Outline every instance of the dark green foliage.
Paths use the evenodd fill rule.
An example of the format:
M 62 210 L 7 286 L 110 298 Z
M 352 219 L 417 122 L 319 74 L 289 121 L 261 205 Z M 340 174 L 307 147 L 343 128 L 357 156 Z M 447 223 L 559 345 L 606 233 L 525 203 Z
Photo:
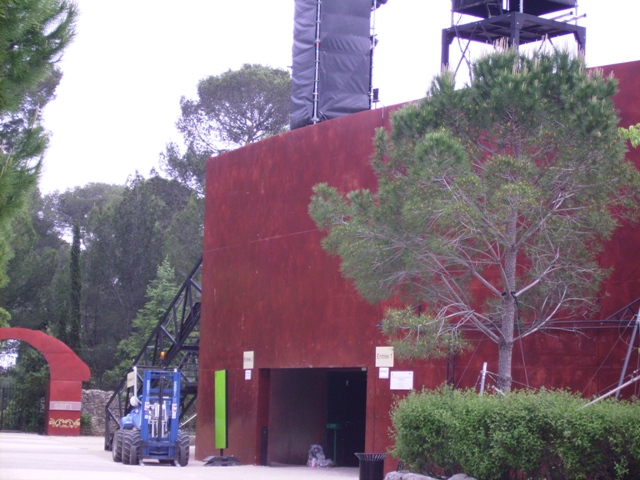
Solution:
M 58 285 L 68 272 L 68 245 L 57 233 L 52 219 L 47 213 L 38 192 L 34 190 L 28 210 L 17 217 L 12 228 L 14 233 L 11 245 L 15 253 L 8 266 L 8 270 L 11 274 L 11 280 L 6 287 L 0 290 L 0 302 L 11 314 L 11 326 L 43 330 L 49 329 L 56 337 L 58 332 L 57 320 L 61 304 L 52 293 L 51 286 Z
M 200 196 L 204 196 L 204 187 L 206 160 L 210 157 L 282 132 L 288 127 L 290 104 L 290 75 L 286 70 L 257 65 L 245 64 L 238 70 L 229 70 L 219 75 L 207 77 L 198 83 L 198 100 L 181 99 L 181 116 L 176 125 L 182 136 L 187 151 L 182 154 L 178 145 L 174 143 L 168 144 L 166 150 L 161 156 L 161 164 L 163 169 L 170 177 L 195 190 Z
M 4 383 L 13 387 L 13 397 L 4 413 L 4 428 L 29 432 L 44 432 L 44 405 L 49 377 L 49 368 L 43 356 L 27 344 L 20 343 L 17 349 L 18 358 L 16 366 L 10 369 L 2 376 L 6 379 Z
M 474 391 L 461 391 L 443 387 L 435 391 L 413 392 L 395 405 L 392 413 L 394 446 L 392 454 L 410 464 L 412 469 L 434 475 L 449 475 L 463 472 L 480 480 L 534 479 L 563 480 L 594 479 L 634 479 L 640 467 L 640 404 L 633 402 L 604 401 L 585 408 L 586 400 L 564 391 L 514 391 L 509 396 L 489 395 L 480 396 Z
M 165 234 L 165 252 L 176 273 L 176 279 L 180 284 L 194 267 L 196 262 L 202 255 L 203 248 L 204 216 L 204 200 L 193 193 L 183 210 L 176 211 Z
M 52 97 L 60 77 L 59 71 L 51 70 L 49 75 L 35 88 L 26 92 L 17 110 L 11 111 L 0 111 L 0 287 L 5 286 L 9 278 L 6 272 L 7 264 L 14 255 L 10 244 L 13 232 L 13 221 L 23 213 L 35 188 L 40 167 L 40 158 L 47 144 L 47 139 L 39 120 L 39 112 Z
M 171 143 L 166 146 L 166 150 L 160 155 L 160 162 L 162 170 L 171 178 L 176 180 L 194 190 L 199 196 L 204 197 L 205 191 L 206 161 L 217 153 L 209 149 L 202 151 L 197 151 L 195 145 L 188 145 L 184 153 L 180 152 L 180 148 L 176 143 Z
M 94 384 L 103 387 L 110 387 L 115 380 L 112 375 L 105 377 L 105 373 L 121 362 L 123 357 L 117 355 L 118 345 L 131 334 L 135 318 L 147 302 L 146 295 L 149 284 L 155 277 L 163 258 L 191 264 L 189 272 L 201 254 L 201 238 L 197 239 L 195 245 L 182 245 L 168 240 L 176 232 L 184 236 L 194 223 L 200 226 L 200 218 L 192 219 L 191 214 L 192 191 L 176 181 L 153 176 L 147 180 L 137 175 L 124 187 L 104 188 L 97 184 L 56 195 L 47 204 L 58 213 L 57 218 L 61 231 L 65 231 L 72 225 L 71 221 L 80 222 L 84 249 L 81 253 L 82 298 L 81 303 L 82 333 L 82 357 L 92 370 Z M 184 274 L 173 275 L 178 285 L 184 278 Z M 185 215 L 184 223 L 176 219 Z M 195 236 L 201 233 L 196 227 Z M 177 292 L 177 286 L 171 296 Z
M 15 0 L 10 2 L 4 1 L 0 5 L 0 112 L 17 110 L 25 95 L 49 74 L 51 65 L 57 61 L 66 47 L 74 36 L 74 24 L 77 13 L 75 5 L 67 1 L 55 0 Z
M 160 309 L 167 308 L 180 285 L 202 254 L 202 200 L 180 183 L 155 176 L 147 179 L 137 176 L 125 186 L 91 184 L 61 193 L 55 192 L 42 199 L 35 191 L 28 213 L 21 214 L 14 224 L 15 234 L 12 245 L 16 254 L 9 266 L 14 279 L 0 293 L 0 301 L 12 315 L 11 326 L 40 329 L 58 338 L 74 349 L 89 366 L 92 372 L 91 386 L 108 388 L 115 379 L 103 376 L 125 358 L 117 355 L 118 345 L 134 331 L 134 336 L 139 335 L 133 321 L 147 302 L 146 294 L 151 280 L 155 279 L 163 257 L 169 259 L 173 286 L 166 302 Z
M 81 237 L 80 228 L 77 223 L 73 225 L 73 236 L 70 255 L 70 275 L 69 324 L 68 345 L 76 354 L 80 354 L 81 348 L 81 290 L 82 286 L 81 277 L 80 252 Z
M 108 204 L 101 210 L 95 208 L 87 218 L 85 244 L 82 266 L 83 290 L 82 308 L 83 350 L 82 357 L 92 369 L 94 381 L 102 385 L 104 373 L 117 363 L 116 354 L 117 345 L 131 333 L 132 324 L 138 312 L 146 303 L 145 297 L 149 282 L 156 277 L 156 273 L 164 254 L 164 234 L 176 212 L 182 211 L 188 202 L 190 192 L 175 181 L 168 181 L 155 176 L 147 180 L 136 176 L 127 186 L 118 200 Z
M 185 135 L 207 147 L 215 144 L 209 142 L 213 139 L 228 144 L 239 146 L 255 142 L 267 136 L 277 134 L 283 131 L 289 123 L 290 83 L 290 75 L 286 70 L 256 65 L 244 64 L 238 71 L 229 70 L 221 75 L 207 77 L 198 83 L 198 102 L 185 99 L 181 101 L 183 117 L 178 123 L 179 130 Z
M 180 285 L 175 282 L 175 274 L 168 260 L 166 258 L 158 268 L 156 277 L 148 284 L 146 295 L 146 303 L 139 311 L 132 323 L 130 335 L 120 341 L 117 350 L 118 365 L 107 373 L 108 381 L 115 384 L 123 378 L 130 369 L 133 361 L 140 352 L 145 343 L 166 312 L 171 302 L 179 290 Z
M 6 268 L 12 256 L 10 244 L 14 219 L 23 211 L 36 184 L 40 165 L 40 158 L 47 146 L 47 137 L 41 124 L 40 111 L 52 97 L 60 78 L 60 74 L 53 66 L 73 36 L 76 10 L 74 5 L 62 0 L 17 0 L 10 2 L 0 2 L 0 287 L 6 286 L 8 279 Z M 9 316 L 5 309 L 0 307 L 0 326 L 5 325 Z
M 73 225 L 78 224 L 82 233 L 91 235 L 91 215 L 98 215 L 110 206 L 121 200 L 125 187 L 124 185 L 115 185 L 99 183 L 90 183 L 84 186 L 73 188 L 63 192 L 56 192 L 46 195 L 43 200 L 47 215 L 54 223 L 55 228 L 61 235 L 72 236 Z

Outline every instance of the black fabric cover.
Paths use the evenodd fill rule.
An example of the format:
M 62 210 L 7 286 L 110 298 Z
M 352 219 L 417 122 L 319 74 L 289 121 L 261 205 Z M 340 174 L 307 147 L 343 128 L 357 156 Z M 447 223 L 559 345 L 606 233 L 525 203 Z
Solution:
M 318 91 L 318 120 L 322 121 L 369 109 L 370 69 L 371 57 L 370 26 L 372 0 L 321 0 L 321 10 Z M 317 0 L 295 0 L 291 106 L 290 124 L 293 129 L 313 123 L 313 97 L 315 69 L 315 45 Z

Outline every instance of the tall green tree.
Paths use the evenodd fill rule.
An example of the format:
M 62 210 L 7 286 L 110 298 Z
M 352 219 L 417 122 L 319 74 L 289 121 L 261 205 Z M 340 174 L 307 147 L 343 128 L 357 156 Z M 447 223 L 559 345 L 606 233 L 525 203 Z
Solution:
M 166 312 L 171 302 L 180 289 L 175 280 L 175 274 L 168 259 L 165 259 L 158 268 L 156 278 L 149 283 L 146 293 L 146 303 L 138 312 L 132 323 L 131 333 L 119 343 L 117 350 L 117 358 L 119 362 L 108 374 L 113 384 L 121 380 L 131 367 L 133 361 L 140 352 L 145 343 Z
M 0 77 L 0 112 L 11 112 L 19 109 L 26 95 L 39 85 L 51 72 L 51 66 L 57 62 L 75 34 L 75 23 L 77 11 L 74 3 L 62 0 L 20 0 L 0 3 L 0 63 L 2 70 Z
M 511 367 L 514 342 L 547 327 L 553 320 L 577 318 L 593 305 L 606 272 L 598 264 L 598 255 L 621 219 L 637 217 L 640 174 L 625 158 L 625 144 L 617 130 L 618 120 L 612 99 L 617 83 L 597 70 L 587 71 L 582 60 L 565 52 L 537 53 L 528 57 L 510 49 L 486 56 L 473 64 L 473 81 L 468 87 L 456 90 L 452 73 L 446 71 L 435 78 L 424 101 L 404 107 L 392 119 L 392 133 L 378 132 L 373 166 L 378 180 L 378 193 L 365 190 L 342 194 L 325 184 L 317 185 L 309 211 L 319 227 L 328 233 L 323 247 L 342 259 L 342 273 L 353 281 L 366 300 L 377 301 L 393 297 L 405 300 L 408 308 L 386 310 L 383 330 L 393 337 L 400 353 L 413 358 L 453 352 L 463 345 L 463 331 L 470 329 L 480 332 L 498 345 L 498 388 L 508 392 L 512 382 Z
M 73 229 L 73 236 L 70 254 L 70 269 L 69 323 L 68 346 L 73 349 L 76 354 L 80 354 L 81 348 L 81 288 L 82 290 L 80 257 L 81 251 L 81 236 L 79 224 L 74 224 Z
M 96 381 L 100 383 L 102 374 L 113 366 L 117 344 L 130 333 L 132 322 L 137 312 L 145 304 L 145 293 L 148 282 L 154 278 L 162 257 L 163 235 L 159 225 L 162 212 L 162 204 L 152 193 L 143 178 L 135 177 L 127 185 L 120 200 L 91 215 L 88 221 L 89 234 L 84 237 L 86 247 L 82 263 L 82 276 L 84 280 L 82 302 L 84 343 L 82 357 L 90 367 Z
M 54 226 L 60 235 L 72 238 L 73 232 L 73 227 L 76 223 L 80 228 L 81 236 L 91 232 L 88 226 L 90 215 L 99 213 L 121 200 L 126 187 L 122 185 L 117 185 L 101 183 L 90 183 L 83 186 L 75 187 L 62 192 L 56 191 L 45 196 L 43 208 L 47 211 L 47 216 L 54 220 Z
M 58 235 L 53 220 L 44 205 L 39 193 L 36 189 L 32 194 L 28 209 L 19 215 L 13 222 L 12 231 L 11 247 L 15 254 L 8 264 L 8 270 L 11 274 L 11 280 L 4 288 L 0 289 L 0 302 L 11 314 L 11 326 L 49 331 L 57 337 L 58 329 L 56 324 L 58 304 L 52 288 L 64 275 L 68 266 L 68 244 Z
M 118 200 L 90 210 L 86 218 L 83 240 L 84 248 L 82 255 L 82 357 L 91 368 L 96 384 L 108 388 L 112 379 L 104 374 L 116 365 L 116 352 L 119 343 L 130 335 L 137 313 L 146 304 L 146 294 L 149 282 L 155 278 L 159 266 L 167 255 L 167 234 L 176 217 L 187 208 L 192 191 L 175 181 L 156 176 L 146 179 L 138 175 L 128 182 Z M 88 211 L 83 201 L 77 201 L 69 197 L 63 202 L 51 202 L 58 205 L 75 206 L 71 211 Z M 177 244 L 176 249 L 185 248 Z M 169 257 L 180 257 L 176 254 Z
M 60 77 L 54 66 L 73 37 L 76 9 L 74 4 L 60 0 L 23 0 L 0 3 L 0 287 L 7 283 L 6 266 L 11 256 L 10 242 L 12 221 L 25 206 L 37 181 L 41 157 L 47 145 L 47 138 L 41 123 L 39 112 L 51 97 Z M 8 314 L 3 308 L 0 324 L 6 323 Z
M 202 199 L 177 181 L 156 176 L 146 179 L 136 176 L 125 185 L 92 184 L 49 194 L 43 198 L 35 190 L 27 211 L 18 216 L 13 224 L 14 234 L 11 245 L 16 254 L 9 265 L 13 280 L 0 291 L 0 302 L 12 315 L 11 326 L 42 329 L 62 340 L 77 351 L 92 370 L 92 386 L 104 388 L 112 386 L 106 373 L 122 359 L 116 357 L 119 343 L 130 335 L 138 311 L 148 302 L 145 296 L 150 281 L 155 279 L 163 257 L 169 259 L 174 282 L 179 285 L 201 255 Z
M 165 242 L 164 251 L 177 275 L 176 279 L 180 284 L 191 271 L 203 254 L 204 208 L 204 199 L 193 193 L 184 208 L 175 212 L 170 225 L 165 232 Z
M 245 64 L 238 70 L 229 70 L 217 76 L 210 76 L 200 81 L 197 88 L 197 99 L 193 100 L 183 97 L 180 102 L 181 115 L 176 125 L 182 135 L 186 150 L 183 154 L 176 143 L 170 143 L 161 157 L 162 168 L 169 176 L 194 189 L 202 196 L 204 195 L 204 180 L 207 158 L 282 132 L 288 128 L 289 120 L 291 82 L 289 73 L 285 70 L 254 64 Z

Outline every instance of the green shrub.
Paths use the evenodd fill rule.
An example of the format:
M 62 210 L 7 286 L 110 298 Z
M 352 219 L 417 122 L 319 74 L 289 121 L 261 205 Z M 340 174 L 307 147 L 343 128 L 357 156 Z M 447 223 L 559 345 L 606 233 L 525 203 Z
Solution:
M 481 396 L 471 390 L 452 390 L 446 386 L 433 391 L 413 392 L 394 406 L 392 413 L 394 447 L 390 453 L 406 462 L 414 470 L 434 476 L 444 476 L 462 472 L 482 480 L 513 479 L 587 480 L 630 479 L 635 477 L 640 469 L 640 404 L 636 402 L 604 401 L 582 409 L 586 402 L 578 396 L 564 391 L 515 391 L 506 396 L 490 395 Z

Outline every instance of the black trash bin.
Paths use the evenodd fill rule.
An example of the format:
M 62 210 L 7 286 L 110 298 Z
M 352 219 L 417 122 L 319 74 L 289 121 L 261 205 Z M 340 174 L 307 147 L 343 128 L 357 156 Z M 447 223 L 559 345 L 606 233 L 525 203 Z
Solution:
M 387 454 L 369 453 L 355 453 L 355 454 L 359 460 L 359 480 L 383 480 L 384 474 L 384 460 Z

